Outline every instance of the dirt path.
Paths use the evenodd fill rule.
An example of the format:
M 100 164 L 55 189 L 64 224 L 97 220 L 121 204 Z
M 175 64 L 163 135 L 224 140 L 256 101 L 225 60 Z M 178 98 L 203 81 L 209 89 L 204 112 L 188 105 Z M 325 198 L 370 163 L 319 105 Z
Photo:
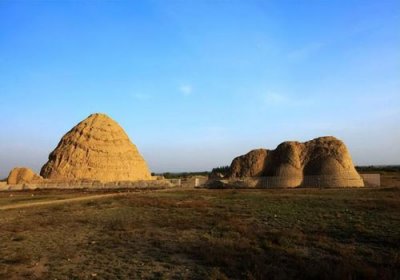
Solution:
M 66 203 L 83 201 L 88 200 L 102 199 L 103 198 L 119 196 L 134 194 L 140 194 L 157 191 L 158 192 L 165 192 L 177 190 L 193 190 L 193 188 L 184 188 L 181 187 L 177 188 L 173 188 L 161 189 L 151 190 L 133 191 L 129 191 L 116 193 L 106 194 L 102 194 L 86 196 L 70 198 L 60 199 L 56 199 L 44 201 L 31 202 L 15 204 L 11 205 L 0 206 L 0 211 L 5 210 L 17 209 L 38 206 L 53 205 Z
M 119 196 L 130 194 L 130 192 L 124 192 L 120 193 L 102 194 L 86 196 L 71 198 L 61 199 L 57 199 L 45 201 L 32 202 L 16 204 L 3 206 L 0 206 L 0 210 L 6 210 L 24 208 L 38 206 L 51 205 L 82 201 L 89 200 L 101 199 L 103 198 Z

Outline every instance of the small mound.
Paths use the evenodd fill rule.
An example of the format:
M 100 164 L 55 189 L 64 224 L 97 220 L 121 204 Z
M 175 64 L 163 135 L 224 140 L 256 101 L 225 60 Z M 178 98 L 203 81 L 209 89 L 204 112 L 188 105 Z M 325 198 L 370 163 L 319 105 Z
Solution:
M 7 179 L 7 184 L 13 185 L 16 184 L 31 183 L 40 182 L 43 178 L 30 169 L 28 168 L 22 167 L 19 167 L 12 169 Z

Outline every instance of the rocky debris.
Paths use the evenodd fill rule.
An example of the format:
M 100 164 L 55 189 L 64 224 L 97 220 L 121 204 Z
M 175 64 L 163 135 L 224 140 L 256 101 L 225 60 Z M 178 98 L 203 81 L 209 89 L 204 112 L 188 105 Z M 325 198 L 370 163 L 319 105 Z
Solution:
M 36 183 L 41 182 L 43 178 L 30 169 L 29 168 L 21 167 L 17 167 L 13 169 L 12 169 L 7 179 L 7 184 L 11 185 L 29 183 Z
M 212 189 L 224 189 L 233 188 L 229 185 L 228 180 L 224 180 L 220 179 L 221 180 L 215 179 L 216 180 L 212 179 L 205 184 L 206 189 L 207 188 Z
M 49 156 L 49 160 L 42 168 L 40 174 L 47 179 L 53 179 L 66 181 L 77 180 L 84 180 L 108 182 L 123 181 L 151 180 L 152 178 L 146 163 L 136 147 L 130 140 L 128 136 L 119 124 L 104 114 L 92 114 L 74 127 L 67 133 L 62 138 L 55 150 Z
M 224 177 L 224 175 L 222 173 L 218 172 L 212 172 L 208 177 L 208 179 L 216 179 L 214 180 L 223 179 Z
M 253 150 L 246 154 L 238 157 L 233 160 L 227 178 L 254 177 L 265 177 L 270 176 L 279 177 L 281 185 L 287 187 L 296 187 L 303 184 L 305 177 L 310 178 L 313 176 L 326 176 L 332 183 L 332 177 L 336 187 L 362 187 L 363 183 L 362 179 L 355 169 L 350 155 L 344 143 L 334 137 L 329 136 L 317 138 L 303 143 L 294 141 L 281 143 L 275 150 L 271 150 L 261 149 Z M 320 183 L 324 186 L 324 181 Z
M 254 188 L 261 188 L 263 187 L 259 185 L 259 179 L 256 177 L 250 178 L 252 177 L 245 177 L 241 178 L 221 179 L 211 179 L 206 182 L 203 187 L 211 189 L 235 189 Z

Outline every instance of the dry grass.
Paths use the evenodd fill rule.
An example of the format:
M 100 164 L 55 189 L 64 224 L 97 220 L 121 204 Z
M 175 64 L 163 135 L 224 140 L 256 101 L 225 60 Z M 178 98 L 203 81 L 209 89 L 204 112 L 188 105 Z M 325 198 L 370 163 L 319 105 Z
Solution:
M 138 193 L 127 196 L 53 206 L 4 211 L 0 214 L 0 279 L 239 279 L 394 279 L 400 277 L 400 188 L 376 189 L 317 190 L 313 189 L 289 190 L 203 190 Z M 32 193 L 21 193 L 19 198 L 28 197 Z
M 74 189 L 60 191 L 60 190 L 53 189 L 39 190 L 40 189 L 33 191 L 8 191 L 0 192 L 0 206 L 12 205 L 28 203 L 33 202 L 39 202 L 51 200 L 59 200 L 77 197 L 87 196 L 105 193 L 112 192 L 116 192 L 111 190 L 96 190 L 96 192 L 87 190 L 72 190 Z
M 387 187 L 395 187 L 400 186 L 400 172 L 379 172 L 381 175 L 381 185 Z

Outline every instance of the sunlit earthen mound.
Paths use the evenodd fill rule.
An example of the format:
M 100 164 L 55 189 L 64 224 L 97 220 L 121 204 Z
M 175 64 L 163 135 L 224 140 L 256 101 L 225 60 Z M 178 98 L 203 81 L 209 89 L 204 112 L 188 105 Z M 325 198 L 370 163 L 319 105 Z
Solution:
M 33 171 L 31 169 L 23 167 L 19 167 L 12 169 L 7 179 L 7 184 L 12 185 L 16 184 L 31 183 L 35 183 L 40 182 L 43 178 L 41 177 Z
M 305 178 L 312 180 L 314 175 L 319 180 L 329 180 L 336 187 L 348 187 L 346 186 L 358 187 L 363 186 L 363 182 L 359 175 L 356 171 L 349 153 L 343 142 L 333 137 L 320 137 L 307 142 L 302 143 L 293 141 L 281 143 L 275 150 L 257 149 L 234 159 L 230 167 L 229 178 L 248 177 L 259 177 L 270 176 L 279 177 L 281 186 L 290 187 L 295 187 L 303 185 Z
M 94 180 L 107 182 L 108 181 L 124 181 L 147 180 L 152 178 L 146 163 L 136 148 L 120 125 L 105 114 L 93 114 L 74 127 L 66 134 L 62 138 L 55 150 L 49 156 L 49 160 L 42 168 L 40 174 L 47 179 L 72 180 Z

